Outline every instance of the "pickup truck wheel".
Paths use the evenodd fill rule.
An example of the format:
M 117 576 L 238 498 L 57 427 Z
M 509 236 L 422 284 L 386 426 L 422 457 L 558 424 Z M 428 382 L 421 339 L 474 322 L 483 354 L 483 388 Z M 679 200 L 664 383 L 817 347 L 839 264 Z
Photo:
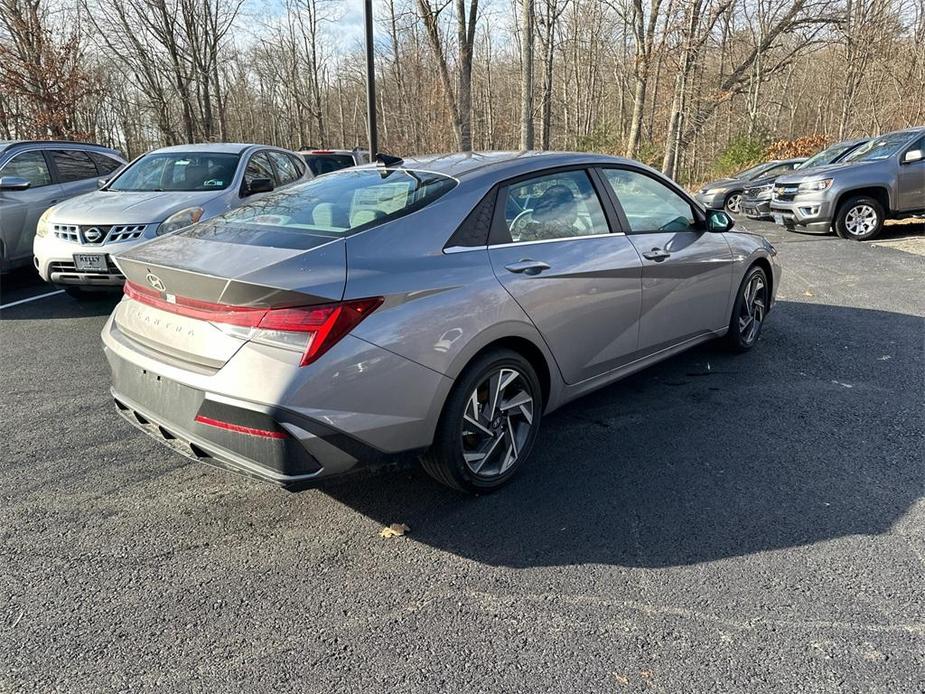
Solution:
M 735 191 L 727 195 L 724 204 L 725 209 L 729 212 L 735 214 L 739 214 L 741 210 L 742 195 L 741 191 Z
M 835 230 L 840 238 L 861 241 L 876 237 L 882 229 L 885 215 L 881 204 L 875 199 L 865 196 L 858 196 L 847 199 L 840 207 L 835 218 Z

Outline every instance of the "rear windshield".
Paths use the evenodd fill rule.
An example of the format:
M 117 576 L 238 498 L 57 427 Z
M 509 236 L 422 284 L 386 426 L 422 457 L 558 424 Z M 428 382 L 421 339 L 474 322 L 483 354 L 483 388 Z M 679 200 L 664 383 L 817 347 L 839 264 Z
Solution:
M 208 227 L 210 234 L 220 235 L 223 228 L 245 227 L 307 232 L 338 236 L 375 226 L 426 206 L 456 186 L 456 180 L 440 174 L 403 169 L 357 169 L 343 171 L 336 174 L 315 179 L 254 201 L 213 219 L 199 228 Z
M 842 162 L 850 162 L 886 159 L 895 154 L 908 142 L 912 139 L 913 134 L 908 132 L 895 133 L 872 139 L 845 157 Z
M 132 164 L 105 189 L 111 191 L 181 191 L 186 192 L 220 190 L 227 188 L 233 180 L 240 158 L 238 154 L 190 152 L 192 153 L 175 153 L 149 154 L 137 160 Z
M 311 172 L 316 176 L 353 166 L 355 162 L 352 155 L 332 154 L 305 154 L 304 158 Z
M 763 163 L 739 172 L 733 175 L 731 178 L 749 180 L 753 179 L 768 169 L 773 164 L 767 163 Z

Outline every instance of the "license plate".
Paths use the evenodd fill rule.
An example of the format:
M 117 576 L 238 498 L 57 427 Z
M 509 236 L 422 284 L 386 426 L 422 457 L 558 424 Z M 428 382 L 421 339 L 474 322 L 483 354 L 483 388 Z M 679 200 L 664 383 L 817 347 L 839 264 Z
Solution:
M 74 254 L 73 258 L 76 271 L 93 272 L 107 272 L 108 268 L 105 254 Z
M 779 214 L 773 214 L 773 219 L 775 223 L 776 224 L 784 226 L 784 220 L 783 215 Z

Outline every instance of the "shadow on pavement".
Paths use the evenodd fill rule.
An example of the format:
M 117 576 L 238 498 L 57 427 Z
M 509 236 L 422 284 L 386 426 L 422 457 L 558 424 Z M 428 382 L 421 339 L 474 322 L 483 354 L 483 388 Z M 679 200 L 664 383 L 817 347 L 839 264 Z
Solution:
M 410 526 L 412 539 L 484 564 L 521 567 L 595 563 L 650 567 L 677 566 L 803 545 L 850 535 L 884 533 L 922 495 L 922 319 L 902 314 L 780 301 L 757 348 L 745 355 L 732 356 L 710 345 L 693 350 L 571 404 L 546 418 L 530 463 L 508 487 L 482 498 L 465 498 L 435 484 L 415 467 L 328 483 L 322 489 L 337 500 L 383 524 L 402 522 Z

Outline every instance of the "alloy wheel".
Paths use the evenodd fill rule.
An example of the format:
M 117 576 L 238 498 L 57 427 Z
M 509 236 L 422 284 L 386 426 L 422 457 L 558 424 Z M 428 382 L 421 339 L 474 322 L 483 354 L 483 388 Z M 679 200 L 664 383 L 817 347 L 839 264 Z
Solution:
M 746 284 L 743 290 L 742 301 L 738 324 L 741 337 L 744 344 L 749 345 L 753 343 L 758 335 L 766 313 L 767 304 L 766 297 L 766 283 L 762 273 L 756 272 Z
M 466 465 L 473 474 L 484 479 L 491 479 L 505 474 L 517 460 L 520 453 L 530 434 L 534 417 L 534 401 L 529 383 L 523 374 L 514 368 L 502 367 L 489 373 L 472 392 L 466 403 L 462 421 L 461 438 L 462 453 Z
M 742 197 L 741 194 L 736 193 L 732 195 L 727 199 L 726 206 L 729 211 L 736 214 L 740 213 Z
M 859 237 L 865 236 L 871 233 L 877 228 L 878 222 L 878 216 L 876 210 L 868 204 L 860 204 L 851 208 L 847 213 L 844 220 L 844 227 L 850 235 Z

